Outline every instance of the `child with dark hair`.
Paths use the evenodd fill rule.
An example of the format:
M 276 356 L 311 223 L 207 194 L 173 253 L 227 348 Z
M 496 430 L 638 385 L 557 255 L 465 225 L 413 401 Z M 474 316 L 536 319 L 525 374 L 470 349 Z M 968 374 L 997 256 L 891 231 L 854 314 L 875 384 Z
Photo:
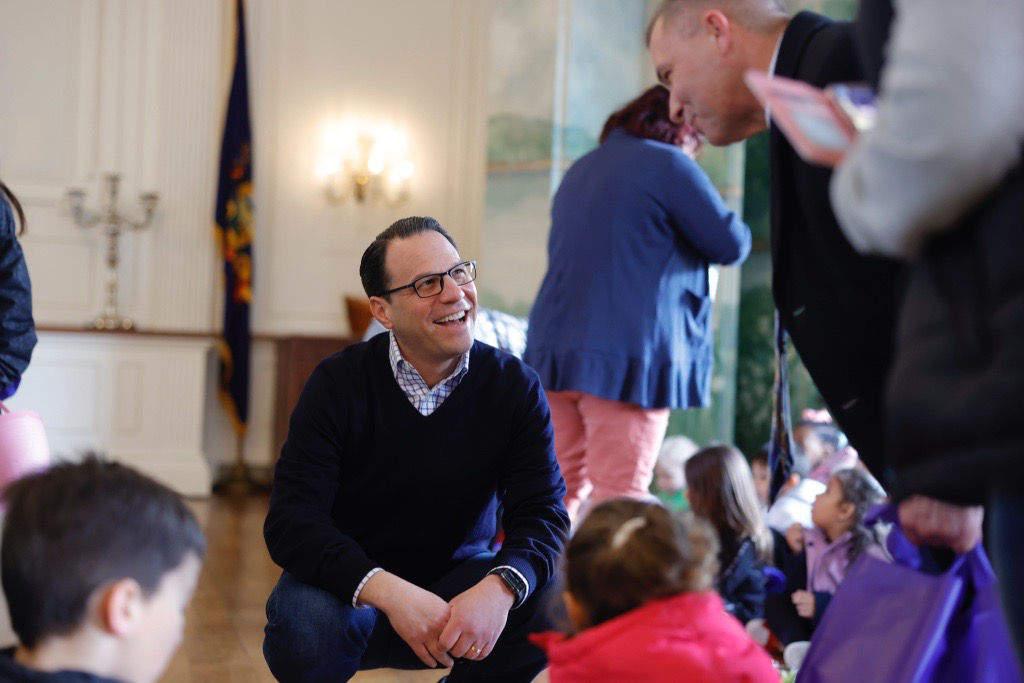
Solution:
M 744 622 L 763 616 L 765 592 L 764 564 L 772 558 L 772 536 L 766 525 L 755 490 L 751 468 L 738 448 L 726 445 L 715 445 L 703 449 L 687 461 L 685 469 L 688 500 L 694 513 L 710 522 L 717 532 L 720 540 L 719 563 L 721 569 L 716 583 L 728 612 Z
M 786 576 L 786 588 L 783 594 L 770 596 L 766 604 L 765 622 L 783 644 L 799 640 L 808 640 L 851 565 L 865 551 L 882 559 L 887 558 L 872 530 L 864 524 L 865 515 L 875 505 L 884 499 L 885 494 L 870 475 L 856 467 L 836 471 L 829 479 L 826 490 L 816 498 L 812 508 L 813 526 L 807 529 L 795 523 L 785 534 L 786 547 L 781 549 L 781 568 Z
M 566 590 L 564 597 L 573 628 L 569 634 L 546 633 L 532 636 L 532 640 L 548 653 L 550 682 L 643 680 L 648 681 L 778 681 L 778 676 L 767 654 L 747 635 L 740 624 L 724 612 L 721 600 L 713 591 L 717 545 L 711 526 L 687 513 L 673 514 L 656 503 L 617 498 L 597 505 L 590 511 L 567 546 L 564 559 Z
M 182 639 L 184 614 L 196 584 L 206 543 L 195 518 L 178 494 L 125 466 L 89 458 L 79 464 L 59 464 L 44 472 L 15 481 L 4 494 L 7 509 L 0 555 L 0 572 L 13 626 L 21 645 L 0 654 L 0 680 L 40 683 L 120 681 L 126 683 L 150 683 L 159 677 Z

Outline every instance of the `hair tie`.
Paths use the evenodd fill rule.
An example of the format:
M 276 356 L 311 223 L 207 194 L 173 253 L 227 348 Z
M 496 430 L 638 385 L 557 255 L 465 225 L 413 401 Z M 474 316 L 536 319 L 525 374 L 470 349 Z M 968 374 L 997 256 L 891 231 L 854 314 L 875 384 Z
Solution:
M 635 517 L 627 520 L 617 529 L 611 540 L 611 547 L 616 550 L 623 545 L 636 530 L 646 525 L 646 519 L 642 517 Z

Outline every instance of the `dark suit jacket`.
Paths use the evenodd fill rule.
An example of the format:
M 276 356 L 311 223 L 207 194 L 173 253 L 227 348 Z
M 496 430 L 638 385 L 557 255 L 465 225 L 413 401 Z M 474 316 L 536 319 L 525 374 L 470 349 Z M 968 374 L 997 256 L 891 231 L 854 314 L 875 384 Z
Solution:
M 882 410 L 883 390 L 891 356 L 898 287 L 899 266 L 892 260 L 860 255 L 845 241 L 828 201 L 831 170 L 804 162 L 774 124 L 770 132 L 771 182 L 771 241 L 774 298 L 782 320 L 803 362 L 834 417 L 870 469 L 881 477 L 884 469 Z M 836 82 L 863 80 L 851 23 L 836 22 L 808 11 L 794 15 L 782 38 L 775 73 L 820 87 Z

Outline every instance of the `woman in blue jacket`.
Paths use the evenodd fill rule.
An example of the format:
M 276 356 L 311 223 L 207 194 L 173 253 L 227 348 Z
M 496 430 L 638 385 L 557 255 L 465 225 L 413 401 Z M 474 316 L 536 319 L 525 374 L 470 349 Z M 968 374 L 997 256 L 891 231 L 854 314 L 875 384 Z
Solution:
M 751 238 L 749 228 L 727 207 L 705 173 L 684 149 L 693 152 L 699 144 L 689 127 L 669 120 L 667 90 L 656 85 L 609 117 L 600 138 L 600 146 L 578 160 L 566 174 L 553 200 L 548 269 L 531 312 L 525 358 L 540 374 L 551 407 L 556 452 L 568 490 L 566 504 L 574 520 L 587 497 L 593 502 L 620 496 L 646 497 L 670 410 L 708 405 L 714 351 L 708 271 L 709 264 L 737 264 L 748 256 Z

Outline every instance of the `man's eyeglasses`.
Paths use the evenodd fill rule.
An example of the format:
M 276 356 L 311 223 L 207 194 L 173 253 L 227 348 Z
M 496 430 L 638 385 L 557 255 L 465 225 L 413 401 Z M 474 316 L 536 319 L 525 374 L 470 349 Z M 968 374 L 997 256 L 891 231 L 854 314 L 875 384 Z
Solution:
M 425 275 L 418 278 L 409 284 L 383 291 L 380 296 L 386 296 L 403 289 L 412 288 L 419 297 L 424 298 L 434 297 L 442 293 L 445 284 L 444 279 L 446 275 L 450 277 L 456 286 L 462 286 L 468 284 L 477 278 L 476 260 L 469 260 L 457 264 L 447 271 L 439 273 Z

